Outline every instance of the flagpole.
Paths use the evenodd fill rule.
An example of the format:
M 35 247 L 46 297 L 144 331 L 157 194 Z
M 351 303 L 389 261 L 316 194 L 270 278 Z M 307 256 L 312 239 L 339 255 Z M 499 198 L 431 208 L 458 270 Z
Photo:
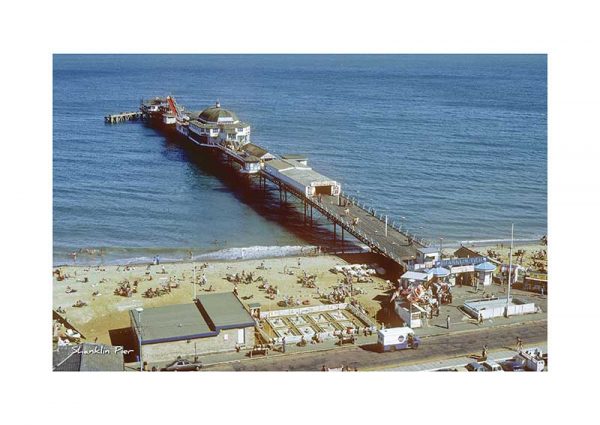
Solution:
M 514 230 L 514 222 L 511 226 L 511 242 L 509 254 L 509 265 L 508 286 L 507 296 L 506 313 L 507 318 L 508 316 L 508 311 L 510 300 L 510 292 L 512 276 L 512 254 L 513 250 Z

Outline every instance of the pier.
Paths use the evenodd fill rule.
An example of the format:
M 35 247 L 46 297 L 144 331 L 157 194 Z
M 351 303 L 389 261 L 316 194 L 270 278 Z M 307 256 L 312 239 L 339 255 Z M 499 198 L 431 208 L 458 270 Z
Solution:
M 219 102 L 199 113 L 189 112 L 177 104 L 171 95 L 164 98 L 157 97 L 141 103 L 140 112 L 121 113 L 105 117 L 106 122 L 119 122 L 131 120 L 142 120 L 179 137 L 199 147 L 209 149 L 224 156 L 227 164 L 248 177 L 251 182 L 257 178 L 259 187 L 266 191 L 268 182 L 278 189 L 280 202 L 287 202 L 289 193 L 302 203 L 305 224 L 313 226 L 315 210 L 333 224 L 334 243 L 339 239 L 343 243 L 347 233 L 377 253 L 391 260 L 406 271 L 410 262 L 416 258 L 418 248 L 426 247 L 428 243 L 394 222 L 390 223 L 387 216 L 343 192 L 339 183 L 311 168 L 306 157 L 297 154 L 279 155 L 271 154 L 267 149 L 249 142 L 250 128 L 249 124 L 241 122 L 233 112 L 222 108 Z
M 137 121 L 143 119 L 143 115 L 141 111 L 135 111 L 133 112 L 123 112 L 116 114 L 112 114 L 105 116 L 105 122 L 110 124 L 126 122 L 127 121 Z

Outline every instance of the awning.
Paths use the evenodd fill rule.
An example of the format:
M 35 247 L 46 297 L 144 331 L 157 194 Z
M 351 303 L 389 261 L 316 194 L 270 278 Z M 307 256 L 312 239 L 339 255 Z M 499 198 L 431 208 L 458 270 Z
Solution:
M 475 265 L 474 270 L 480 272 L 492 272 L 496 270 L 496 266 L 489 262 L 488 261 Z
M 430 272 L 436 277 L 445 277 L 449 275 L 450 273 L 450 271 L 444 268 L 441 267 L 437 267 L 430 270 Z

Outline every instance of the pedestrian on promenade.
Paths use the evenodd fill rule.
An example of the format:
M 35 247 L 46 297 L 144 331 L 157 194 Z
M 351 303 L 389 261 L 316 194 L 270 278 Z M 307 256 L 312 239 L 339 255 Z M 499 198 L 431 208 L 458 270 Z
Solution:
M 449 331 L 450 327 L 450 317 L 451 316 L 447 315 L 446 324 L 447 322 L 447 328 Z
M 486 360 L 487 358 L 487 346 L 485 343 L 482 350 L 482 360 Z
M 517 351 L 521 352 L 523 348 L 523 346 L 522 339 L 519 337 L 517 337 Z
M 284 336 L 282 339 L 282 353 L 285 353 L 286 351 L 286 341 Z
M 481 312 L 479 312 L 478 315 L 478 324 L 483 324 L 483 316 Z

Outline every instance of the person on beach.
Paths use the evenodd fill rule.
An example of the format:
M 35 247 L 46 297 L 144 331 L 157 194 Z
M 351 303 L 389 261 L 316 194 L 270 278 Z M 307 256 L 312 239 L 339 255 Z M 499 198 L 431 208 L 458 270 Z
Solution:
M 519 337 L 517 337 L 517 351 L 521 352 L 523 349 L 523 343 L 521 338 Z
M 282 353 L 285 353 L 286 351 L 286 340 L 284 336 L 282 339 Z
M 449 331 L 450 327 L 450 317 L 451 316 L 447 315 L 446 324 L 447 324 L 447 328 Z

